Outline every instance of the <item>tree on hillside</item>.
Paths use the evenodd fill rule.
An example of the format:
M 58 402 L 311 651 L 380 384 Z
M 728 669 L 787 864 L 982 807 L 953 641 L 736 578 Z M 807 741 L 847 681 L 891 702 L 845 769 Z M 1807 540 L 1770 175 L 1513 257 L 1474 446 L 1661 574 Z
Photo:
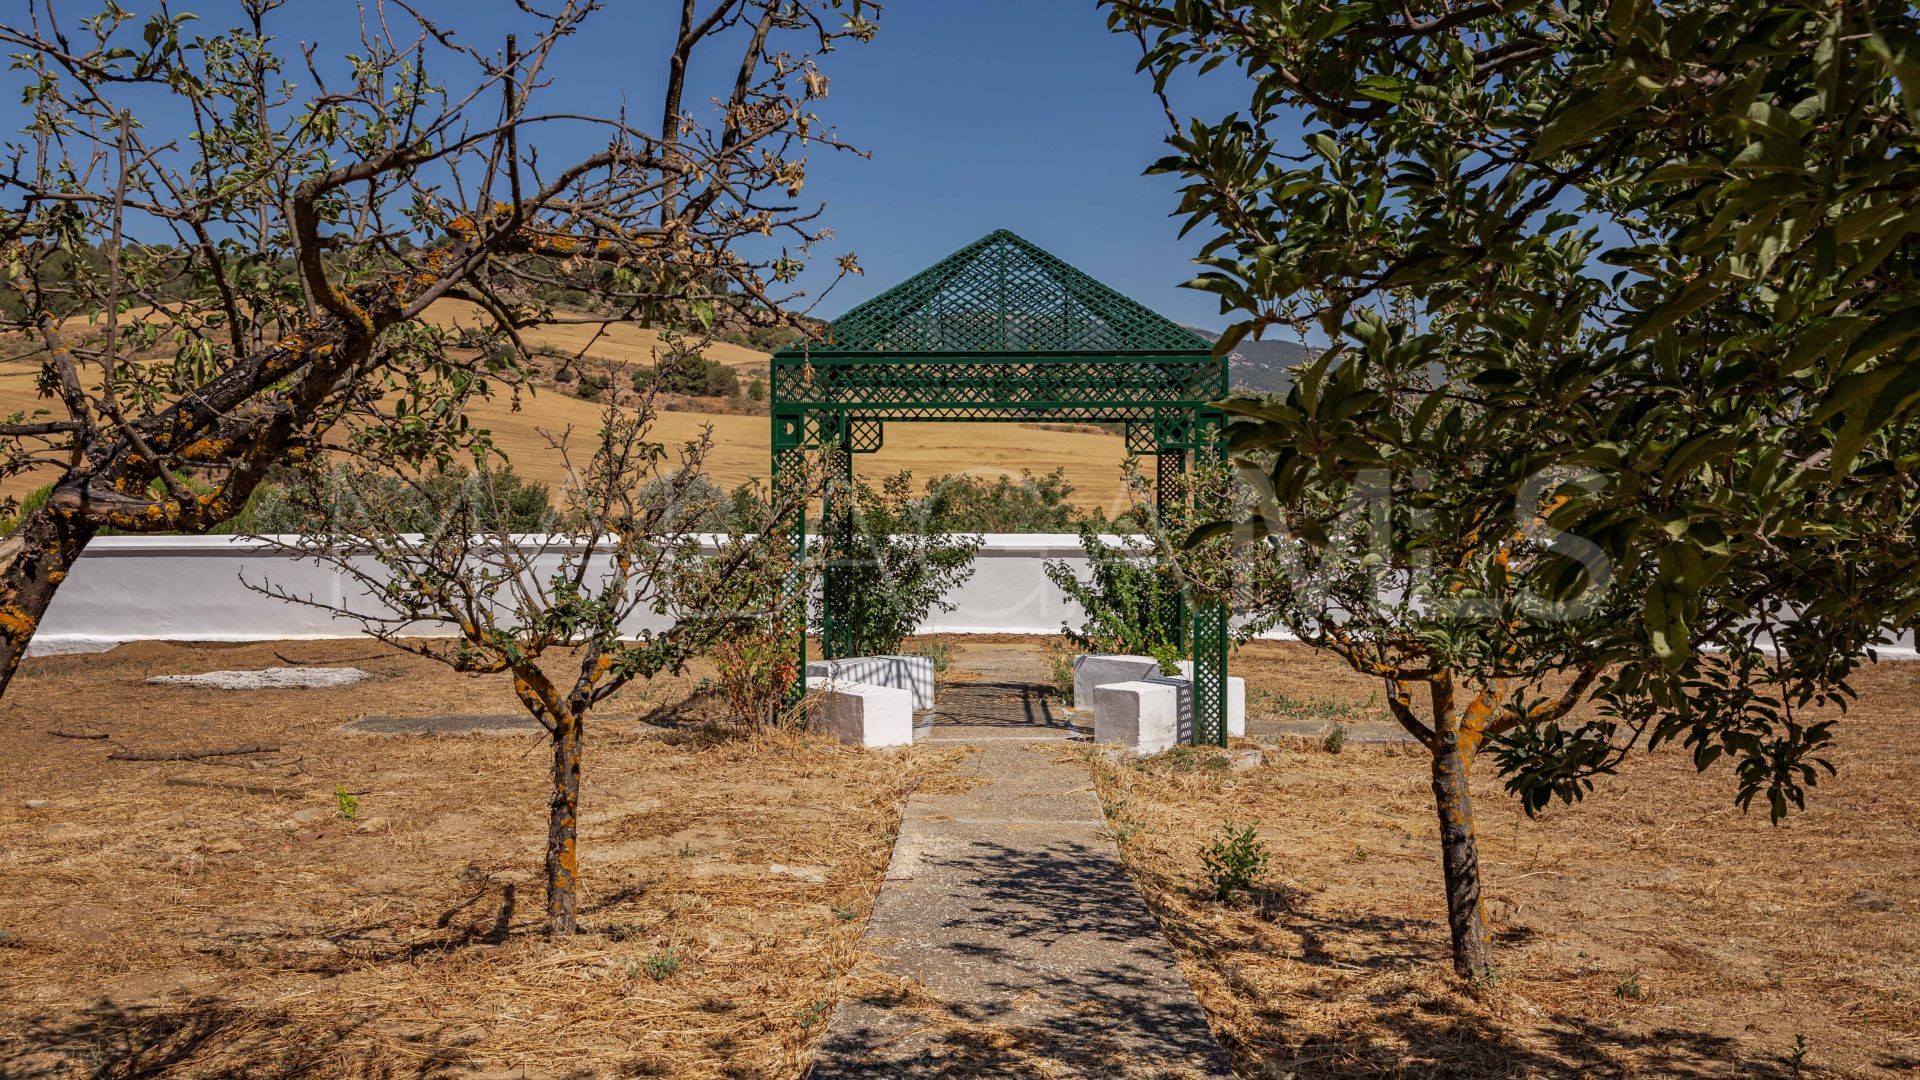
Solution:
M 1914 524 L 1920 343 L 1912 198 L 1920 177 L 1915 131 L 1920 24 L 1908 5 L 1839 3 L 1349 4 L 1338 7 L 1232 0 L 1106 0 L 1114 28 L 1137 36 L 1159 89 L 1171 96 L 1184 74 L 1227 63 L 1250 76 L 1248 110 L 1216 121 L 1177 124 L 1159 169 L 1185 179 L 1180 212 L 1206 239 L 1199 280 L 1238 320 L 1223 343 L 1278 325 L 1317 325 L 1333 344 L 1283 400 L 1234 402 L 1233 447 L 1264 501 L 1238 517 L 1242 544 L 1270 531 L 1303 543 L 1310 562 L 1272 598 L 1298 629 L 1384 682 L 1396 717 L 1432 751 L 1457 969 L 1470 976 L 1490 966 L 1465 777 L 1475 754 L 1491 754 L 1529 810 L 1580 795 L 1634 747 L 1683 741 L 1700 767 L 1731 760 L 1741 804 L 1763 796 L 1776 820 L 1804 801 L 1834 724 L 1809 708 L 1845 702 L 1858 658 L 1920 610 Z
M 164 7 L 140 18 L 109 2 L 95 17 L 74 20 L 67 5 L 34 5 L 0 32 L 14 60 L 29 117 L 0 171 L 0 233 L 9 284 L 0 329 L 19 332 L 47 407 L 19 411 L 0 425 L 0 478 L 40 469 L 54 474 L 52 495 L 0 544 L 0 691 L 4 688 L 58 586 L 96 530 L 201 532 L 238 512 L 271 467 L 344 444 L 429 463 L 484 438 L 460 417 L 464 398 L 518 382 L 531 351 L 520 331 L 537 323 L 629 320 L 699 330 L 772 321 L 818 231 L 814 211 L 799 207 L 807 143 L 841 146 L 812 110 L 828 85 L 815 60 L 841 40 L 871 36 L 865 0 L 689 0 L 661 54 L 663 95 L 649 120 L 545 107 L 566 39 L 599 26 L 609 14 L 594 0 L 519 7 L 526 31 L 494 51 L 476 47 L 402 3 L 364 0 L 352 53 L 337 59 L 275 40 L 271 25 L 284 0 L 244 0 L 245 24 L 224 34 L 198 34 L 193 17 Z M 471 301 L 489 320 L 483 328 L 445 329 L 427 316 L 442 299 Z M 696 109 L 695 65 L 727 72 L 709 114 Z M 542 299 L 569 289 L 584 293 L 594 314 L 558 313 Z
M 616 392 L 585 454 L 578 453 L 571 430 L 548 436 L 570 479 L 541 532 L 531 536 L 514 530 L 511 474 L 488 469 L 411 471 L 407 456 L 386 454 L 345 469 L 310 466 L 288 492 L 303 513 L 304 531 L 296 539 L 271 541 L 288 554 L 310 558 L 361 588 L 347 601 L 292 592 L 269 581 L 248 584 L 266 594 L 355 620 L 369 636 L 463 672 L 509 676 L 521 703 L 548 734 L 552 754 L 545 859 L 547 933 L 558 936 L 576 931 L 578 870 L 577 831 L 586 727 L 594 709 L 634 681 L 682 670 L 689 659 L 729 642 L 758 640 L 764 628 L 800 621 L 809 577 L 780 522 L 803 510 L 813 485 L 797 483 L 743 529 L 701 534 L 688 525 L 719 520 L 728 498 L 701 470 L 712 444 L 710 431 L 674 450 L 650 438 L 654 390 L 632 400 Z M 765 700 L 784 701 L 785 685 L 763 689 Z

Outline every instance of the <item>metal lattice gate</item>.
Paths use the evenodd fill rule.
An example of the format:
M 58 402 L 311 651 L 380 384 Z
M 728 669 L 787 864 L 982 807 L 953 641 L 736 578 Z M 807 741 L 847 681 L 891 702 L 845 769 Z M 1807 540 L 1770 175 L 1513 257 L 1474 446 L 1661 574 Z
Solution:
M 834 321 L 823 339 L 783 350 L 773 356 L 771 384 L 773 484 L 781 492 L 804 477 L 809 455 L 819 455 L 828 476 L 820 520 L 829 552 L 845 551 L 853 526 L 850 488 L 855 456 L 880 450 L 888 422 L 943 421 L 1029 422 L 1048 420 L 1124 423 L 1128 453 L 1155 456 L 1159 491 L 1170 492 L 1190 461 L 1223 457 L 1222 415 L 1211 406 L 1228 392 L 1226 364 L 1206 340 L 1109 288 L 1009 231 L 994 232 Z M 1194 742 L 1226 745 L 1227 611 L 1216 604 L 1198 604 L 1187 614 L 1171 612 L 1194 662 Z M 849 656 L 851 645 L 845 570 L 829 559 L 822 588 L 822 655 Z M 797 551 L 806 541 L 805 514 L 790 523 Z M 806 646 L 803 618 L 798 646 L 804 669 Z

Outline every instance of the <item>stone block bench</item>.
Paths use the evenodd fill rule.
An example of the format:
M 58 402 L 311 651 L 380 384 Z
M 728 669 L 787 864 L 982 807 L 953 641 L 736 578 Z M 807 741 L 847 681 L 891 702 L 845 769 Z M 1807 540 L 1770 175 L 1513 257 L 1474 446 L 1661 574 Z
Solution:
M 1192 740 L 1192 661 L 1180 661 L 1181 675 L 1163 676 L 1158 662 L 1151 657 L 1094 654 L 1075 657 L 1075 705 L 1079 708 L 1091 708 L 1095 715 L 1096 741 L 1099 741 L 1101 687 L 1136 682 L 1159 684 L 1171 687 L 1177 695 L 1175 738 L 1182 743 Z M 1244 678 L 1230 676 L 1227 681 L 1226 721 L 1229 737 L 1243 737 L 1246 732 L 1246 691 Z M 1133 708 L 1130 702 L 1124 708 Z
M 930 657 L 913 655 L 882 655 L 831 660 L 808 661 L 805 674 L 810 678 L 825 678 L 835 684 L 856 683 L 907 690 L 912 696 L 913 708 L 917 711 L 930 710 L 934 706 L 935 688 L 933 663 Z
M 1093 689 L 1094 742 L 1115 745 L 1136 754 L 1157 754 L 1172 748 L 1180 735 L 1181 699 L 1177 685 L 1156 676 L 1152 681 L 1138 680 L 1104 684 Z
M 1104 685 L 1138 680 L 1160 675 L 1160 663 L 1152 657 L 1120 654 L 1082 654 L 1074 657 L 1074 707 L 1080 709 L 1094 709 L 1096 688 Z
M 846 743 L 867 748 L 879 748 L 911 745 L 914 740 L 914 705 L 911 691 L 903 688 L 834 680 L 818 676 L 807 678 L 807 691 L 814 699 L 811 714 L 814 726 Z

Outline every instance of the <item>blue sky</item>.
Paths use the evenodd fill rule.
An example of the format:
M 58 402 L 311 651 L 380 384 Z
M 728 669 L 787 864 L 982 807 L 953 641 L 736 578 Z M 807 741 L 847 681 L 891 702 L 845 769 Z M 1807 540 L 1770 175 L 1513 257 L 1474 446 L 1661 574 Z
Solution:
M 824 62 L 833 85 L 822 112 L 846 139 L 872 152 L 871 161 L 827 151 L 813 154 L 806 197 L 824 201 L 837 241 L 819 253 L 823 264 L 842 251 L 856 251 L 867 274 L 840 287 L 820 310 L 831 317 L 995 228 L 1010 228 L 1150 306 L 1181 321 L 1217 329 L 1224 323 L 1211 296 L 1177 287 L 1193 275 L 1198 239 L 1177 240 L 1175 179 L 1140 175 L 1161 152 L 1166 122 L 1146 78 L 1133 72 L 1139 49 L 1132 39 L 1110 34 L 1093 0 L 888 0 L 872 44 L 850 44 Z M 545 106 L 600 112 L 628 104 L 652 124 L 664 78 L 665 37 L 678 6 L 670 0 L 612 0 L 583 34 L 563 45 Z M 358 44 L 351 0 L 291 0 L 270 23 L 287 45 L 312 41 L 321 57 L 337 58 Z M 495 49 L 507 31 L 529 28 L 510 0 L 424 0 L 420 7 L 474 45 Z M 1179 107 L 1213 117 L 1245 105 L 1244 83 L 1224 70 L 1181 91 Z M 239 23 L 230 0 L 173 0 L 174 10 L 202 13 L 201 33 Z M 99 9 L 94 0 L 51 0 L 66 26 Z M 717 50 L 701 87 L 701 97 L 727 75 Z M 0 100 L 0 122 L 13 129 L 18 107 L 10 89 Z M 16 19 L 25 15 L 25 0 L 4 0 Z M 144 12 L 152 3 L 126 0 L 126 7 Z
M 1092 0 L 903 0 L 889 5 L 874 43 L 839 55 L 833 66 L 832 114 L 845 135 L 873 151 L 871 162 L 848 158 L 820 162 L 813 191 L 826 199 L 840 240 L 859 253 L 868 276 L 834 296 L 830 311 L 880 290 L 994 228 L 1008 227 L 1170 317 L 1215 329 L 1224 324 L 1213 297 L 1177 287 L 1193 275 L 1198 239 L 1177 240 L 1178 223 L 1167 216 L 1178 198 L 1175 178 L 1142 176 L 1143 168 L 1162 154 L 1167 122 L 1145 76 L 1134 73 L 1139 48 L 1132 39 L 1110 34 Z M 1183 94 L 1180 105 L 1222 113 L 1245 101 L 1244 91 L 1223 75 Z

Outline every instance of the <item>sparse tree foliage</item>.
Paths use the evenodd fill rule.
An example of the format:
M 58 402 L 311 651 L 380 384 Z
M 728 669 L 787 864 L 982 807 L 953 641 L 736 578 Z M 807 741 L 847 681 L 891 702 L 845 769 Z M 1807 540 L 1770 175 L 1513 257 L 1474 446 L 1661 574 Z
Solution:
M 360 588 L 347 602 L 291 592 L 269 581 L 250 584 L 264 593 L 354 619 L 369 636 L 468 673 L 510 677 L 519 700 L 549 734 L 552 752 L 549 824 L 545 859 L 547 930 L 556 936 L 576 930 L 577 828 L 586 727 L 592 711 L 631 682 L 678 670 L 717 644 L 725 650 L 802 617 L 803 569 L 779 520 L 803 507 L 808 489 L 796 484 L 791 501 L 770 506 L 749 533 L 696 533 L 685 524 L 714 520 L 725 497 L 699 470 L 711 446 L 711 433 L 675 450 L 649 439 L 653 401 L 610 401 L 587 454 L 578 453 L 571 430 L 549 436 L 574 479 L 544 532 L 530 535 L 513 531 L 510 501 L 518 488 L 488 469 L 457 473 L 457 484 L 441 469 L 408 475 L 403 459 L 350 469 L 309 469 L 291 490 L 309 525 L 301 537 L 278 541 L 286 552 L 315 559 Z
M 0 544 L 0 689 L 4 687 L 61 580 L 97 530 L 203 532 L 238 512 L 272 467 L 341 444 L 418 464 L 448 460 L 485 437 L 461 420 L 463 398 L 519 383 L 532 351 L 520 331 L 538 323 L 631 320 L 702 332 L 771 322 L 813 240 L 815 211 L 799 205 L 807 148 L 840 146 L 813 111 L 828 85 L 815 60 L 841 40 L 872 34 L 865 0 L 719 0 L 688 4 L 657 59 L 663 96 L 643 113 L 593 116 L 545 105 L 567 39 L 619 21 L 596 0 L 519 6 L 525 32 L 482 48 L 404 3 L 376 0 L 343 9 L 341 24 L 365 28 L 345 56 L 300 51 L 272 34 L 278 0 L 245 0 L 245 24 L 221 33 L 165 6 L 139 18 L 111 3 L 84 19 L 68 4 L 33 4 L 0 28 L 31 120 L 0 154 L 0 237 L 8 283 L 0 326 L 29 340 L 48 407 L 0 424 L 0 476 L 44 469 L 53 479 L 52 495 Z M 449 330 L 429 309 L 454 299 L 480 310 L 480 324 Z M 711 92 L 689 79 L 696 67 L 727 72 Z M 578 294 L 583 311 L 556 310 L 550 298 Z
M 1160 169 L 1184 178 L 1181 212 L 1206 239 L 1202 287 L 1238 318 L 1224 345 L 1271 326 L 1317 326 L 1334 345 L 1282 402 L 1235 402 L 1234 446 L 1267 498 L 1241 522 L 1304 542 L 1320 581 L 1275 597 L 1294 624 L 1387 684 L 1396 716 L 1432 751 L 1459 971 L 1480 974 L 1489 963 L 1464 773 L 1475 752 L 1490 752 L 1528 809 L 1578 797 L 1634 747 L 1683 741 L 1699 767 L 1732 761 L 1740 803 L 1763 797 L 1776 820 L 1805 799 L 1834 726 L 1808 709 L 1849 699 L 1846 677 L 1873 643 L 1911 623 L 1920 599 L 1913 410 L 1920 397 L 1920 249 L 1914 237 L 1920 25 L 1910 4 L 1814 2 L 1320 5 L 1219 0 L 1106 0 L 1114 28 L 1136 36 L 1157 86 L 1172 94 L 1180 74 L 1225 64 L 1250 78 L 1245 112 L 1176 124 Z

